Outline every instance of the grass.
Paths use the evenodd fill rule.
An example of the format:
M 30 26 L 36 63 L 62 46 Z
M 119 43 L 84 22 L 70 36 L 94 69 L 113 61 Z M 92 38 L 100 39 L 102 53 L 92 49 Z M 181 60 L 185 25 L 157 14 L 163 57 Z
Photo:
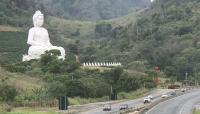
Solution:
M 10 31 L 14 32 L 18 32 L 22 31 L 22 28 L 19 28 L 10 26 L 0 25 L 0 32 L 6 32 Z
M 134 99 L 142 97 L 148 92 L 150 91 L 146 89 L 138 89 L 138 90 L 127 93 L 126 92 L 122 92 L 118 93 L 118 100 L 130 99 Z
M 74 42 L 76 40 L 80 40 L 86 42 L 90 41 L 94 36 L 95 24 L 95 22 L 84 21 L 68 20 L 63 19 L 55 17 L 53 17 L 49 16 L 47 19 L 48 24 L 47 22 L 49 28 L 56 32 L 60 35 L 63 36 L 61 40 L 64 41 L 65 44 L 67 44 L 71 42 Z M 71 36 L 71 34 L 75 33 L 77 30 L 78 29 L 79 29 L 80 35 L 76 36 Z
M 199 109 L 198 111 L 195 111 L 194 114 L 200 114 L 200 113 Z
M 18 90 L 30 91 L 35 88 L 39 88 L 43 86 L 44 85 L 44 81 L 43 83 L 42 79 L 34 77 L 28 76 L 23 74 L 15 73 L 11 73 L 7 71 L 6 71 L 0 67 L 0 79 L 5 79 L 6 77 L 9 84 L 13 84 L 17 89 Z
M 107 67 L 94 67 L 88 66 L 82 67 L 84 66 L 80 67 L 83 69 L 94 70 L 100 70 L 98 71 L 102 72 L 106 70 L 111 70 L 111 68 Z
M 60 114 L 56 112 L 43 111 L 45 112 L 39 111 L 21 111 L 17 112 L 12 112 L 0 113 L 1 114 Z
M 79 97 L 69 98 L 69 101 L 70 105 L 81 105 L 90 103 L 101 102 L 108 101 L 109 100 L 109 96 L 103 96 L 105 97 L 97 98 L 81 98 Z
M 12 111 L 10 112 L 0 112 L 0 114 L 59 114 L 61 113 L 54 111 L 57 109 L 51 108 L 42 108 L 38 109 L 28 108 L 17 108 Z
M 98 102 L 102 102 L 109 101 L 109 96 L 104 96 L 106 97 L 98 98 L 81 98 L 79 97 L 69 98 L 69 101 L 70 105 L 80 105 L 85 104 Z M 149 93 L 149 90 L 145 89 L 138 89 L 138 90 L 130 92 L 126 93 L 128 92 L 122 92 L 118 93 L 118 100 L 133 99 L 139 98 L 144 96 L 148 91 Z

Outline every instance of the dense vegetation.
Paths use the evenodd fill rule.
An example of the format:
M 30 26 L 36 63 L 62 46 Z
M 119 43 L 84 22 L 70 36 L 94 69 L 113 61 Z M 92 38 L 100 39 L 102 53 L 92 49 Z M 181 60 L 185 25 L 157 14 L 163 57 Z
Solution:
M 161 0 L 157 0 L 152 6 L 150 10 L 144 13 L 144 15 L 133 25 L 127 29 L 126 33 L 123 34 L 135 42 L 141 42 L 145 44 L 138 48 L 139 50 L 138 57 L 146 60 L 152 65 L 158 66 L 165 72 L 167 76 L 171 76 L 171 77 L 175 76 L 179 80 L 185 80 L 186 71 L 187 72 L 191 80 L 199 78 L 198 68 L 199 68 L 199 38 L 198 39 L 199 33 L 199 23 L 200 21 L 198 9 L 198 5 L 200 4 L 198 0 L 171 0 L 167 1 Z M 134 30 L 131 33 L 130 30 Z
M 19 27 L 26 26 L 28 26 L 30 24 L 31 20 L 26 17 L 31 15 L 30 14 L 28 10 L 24 10 L 17 6 L 22 5 L 23 2 L 25 5 L 26 1 L 25 3 L 24 1 L 20 3 L 18 1 L 20 0 L 1 0 L 0 5 L 0 24 L 3 25 L 11 25 Z M 29 6 L 27 7 L 31 6 L 30 7 L 30 9 L 32 5 L 30 5 L 31 4 L 30 2 Z
M 16 97 L 9 100 L 20 101 L 29 101 L 54 99 L 60 96 L 66 95 L 70 97 L 96 98 L 107 96 L 111 95 L 111 86 L 114 92 L 129 92 L 140 88 L 145 86 L 147 88 L 152 88 L 156 86 L 152 79 L 150 75 L 148 79 L 145 75 L 137 77 L 131 74 L 121 68 L 108 68 L 103 71 L 97 70 L 86 69 L 80 68 L 79 64 L 76 61 L 73 55 L 68 55 L 67 59 L 63 61 L 56 58 L 58 50 L 52 50 L 43 55 L 40 60 L 33 60 L 29 62 L 26 62 L 14 64 L 3 64 L 2 67 L 7 70 L 11 72 L 16 72 L 34 76 L 35 77 L 40 76 L 47 83 L 43 88 L 34 90 L 34 94 L 24 96 L 23 92 L 18 95 L 13 93 Z M 7 100 L 1 99 L 5 102 Z M 15 88 L 13 91 L 16 92 Z M 0 95 L 0 97 L 4 97 L 3 96 Z M 9 94 L 11 93 L 6 93 Z
M 179 80 L 185 80 L 186 75 L 186 71 L 190 79 L 194 82 L 194 79 L 199 79 L 198 67 L 199 69 L 199 37 L 199 25 L 200 19 L 198 9 L 199 11 L 198 5 L 200 4 L 198 0 L 170 0 L 166 1 L 162 0 L 156 0 L 149 9 L 143 12 L 142 13 L 136 22 L 128 24 L 127 26 L 123 26 L 116 28 L 112 28 L 110 33 L 106 35 L 102 34 L 105 37 L 107 37 L 107 39 L 100 42 L 94 43 L 93 46 L 98 45 L 99 47 L 96 46 L 97 52 L 93 55 L 94 59 L 109 60 L 119 60 L 125 63 L 127 68 L 131 68 L 131 66 L 135 66 L 135 64 L 139 62 L 144 64 L 147 69 L 152 67 L 157 66 L 169 77 L 174 77 Z M 96 32 L 102 33 L 101 30 Z M 107 54 L 109 56 L 104 56 Z

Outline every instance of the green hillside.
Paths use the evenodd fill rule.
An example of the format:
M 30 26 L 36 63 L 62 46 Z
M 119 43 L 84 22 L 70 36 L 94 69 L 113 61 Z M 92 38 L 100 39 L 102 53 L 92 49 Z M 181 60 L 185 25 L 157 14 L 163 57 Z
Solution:
M 0 32 L 0 61 L 2 62 L 6 62 L 4 63 L 9 62 L 9 63 L 14 62 L 18 62 L 22 60 L 22 54 L 23 54 L 27 53 L 27 49 L 28 47 L 25 43 L 27 39 L 27 34 L 24 32 L 14 32 L 10 31 L 8 32 Z
M 169 1 L 162 0 L 158 0 L 153 3 L 150 9 L 142 13 L 140 17 L 135 24 L 131 24 L 124 29 L 125 33 L 119 34 L 122 38 L 126 39 L 129 41 L 127 46 L 126 51 L 129 50 L 128 53 L 132 53 L 132 58 L 127 60 L 132 61 L 138 60 L 147 61 L 150 66 L 159 66 L 163 72 L 164 71 L 167 76 L 171 77 L 175 77 L 182 80 L 185 79 L 186 72 L 188 72 L 190 79 L 193 80 L 199 78 L 198 72 L 199 66 L 199 24 L 200 20 L 199 15 L 199 6 L 200 4 L 198 0 L 167 0 Z

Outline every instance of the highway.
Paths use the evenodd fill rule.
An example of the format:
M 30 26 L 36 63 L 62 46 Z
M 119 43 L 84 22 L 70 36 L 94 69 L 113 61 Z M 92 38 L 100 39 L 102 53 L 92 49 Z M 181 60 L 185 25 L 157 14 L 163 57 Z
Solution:
M 191 114 L 192 111 L 194 107 L 194 105 L 198 103 L 199 101 L 200 103 L 200 90 L 195 90 L 193 91 L 185 94 L 171 99 L 160 103 L 152 108 L 153 109 L 148 110 L 145 114 Z
M 79 113 L 82 114 L 118 114 L 119 108 L 121 104 L 128 104 L 129 108 L 131 107 L 135 107 L 138 106 L 143 105 L 143 98 L 138 98 L 140 99 L 130 100 L 114 104 L 111 105 L 112 109 L 111 111 L 103 111 L 103 107 L 101 106 L 100 106 L 96 108 L 94 108 L 84 112 Z M 161 91 L 157 93 L 151 94 L 154 96 L 154 100 L 152 101 L 155 101 L 161 99 L 160 96 L 164 93 L 168 93 L 172 91 L 173 90 L 164 90 L 166 91 Z

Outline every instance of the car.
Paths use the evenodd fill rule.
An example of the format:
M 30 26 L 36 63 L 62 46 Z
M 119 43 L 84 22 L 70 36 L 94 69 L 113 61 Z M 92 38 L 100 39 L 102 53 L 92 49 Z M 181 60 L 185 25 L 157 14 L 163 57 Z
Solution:
M 169 97 L 168 96 L 167 94 L 164 94 L 160 97 L 165 98 Z
M 150 103 L 151 102 L 151 98 L 147 97 L 144 98 L 144 103 Z
M 121 104 L 120 106 L 120 110 L 123 110 L 128 109 L 128 104 Z
M 187 89 L 185 88 L 183 88 L 182 87 L 181 92 L 186 92 Z
M 170 93 L 172 94 L 170 95 L 175 96 L 176 94 L 176 92 L 174 91 Z
M 110 111 L 111 109 L 111 104 L 107 104 L 103 105 L 103 111 Z
M 151 95 L 147 96 L 149 98 L 152 100 L 153 100 L 153 96 Z

